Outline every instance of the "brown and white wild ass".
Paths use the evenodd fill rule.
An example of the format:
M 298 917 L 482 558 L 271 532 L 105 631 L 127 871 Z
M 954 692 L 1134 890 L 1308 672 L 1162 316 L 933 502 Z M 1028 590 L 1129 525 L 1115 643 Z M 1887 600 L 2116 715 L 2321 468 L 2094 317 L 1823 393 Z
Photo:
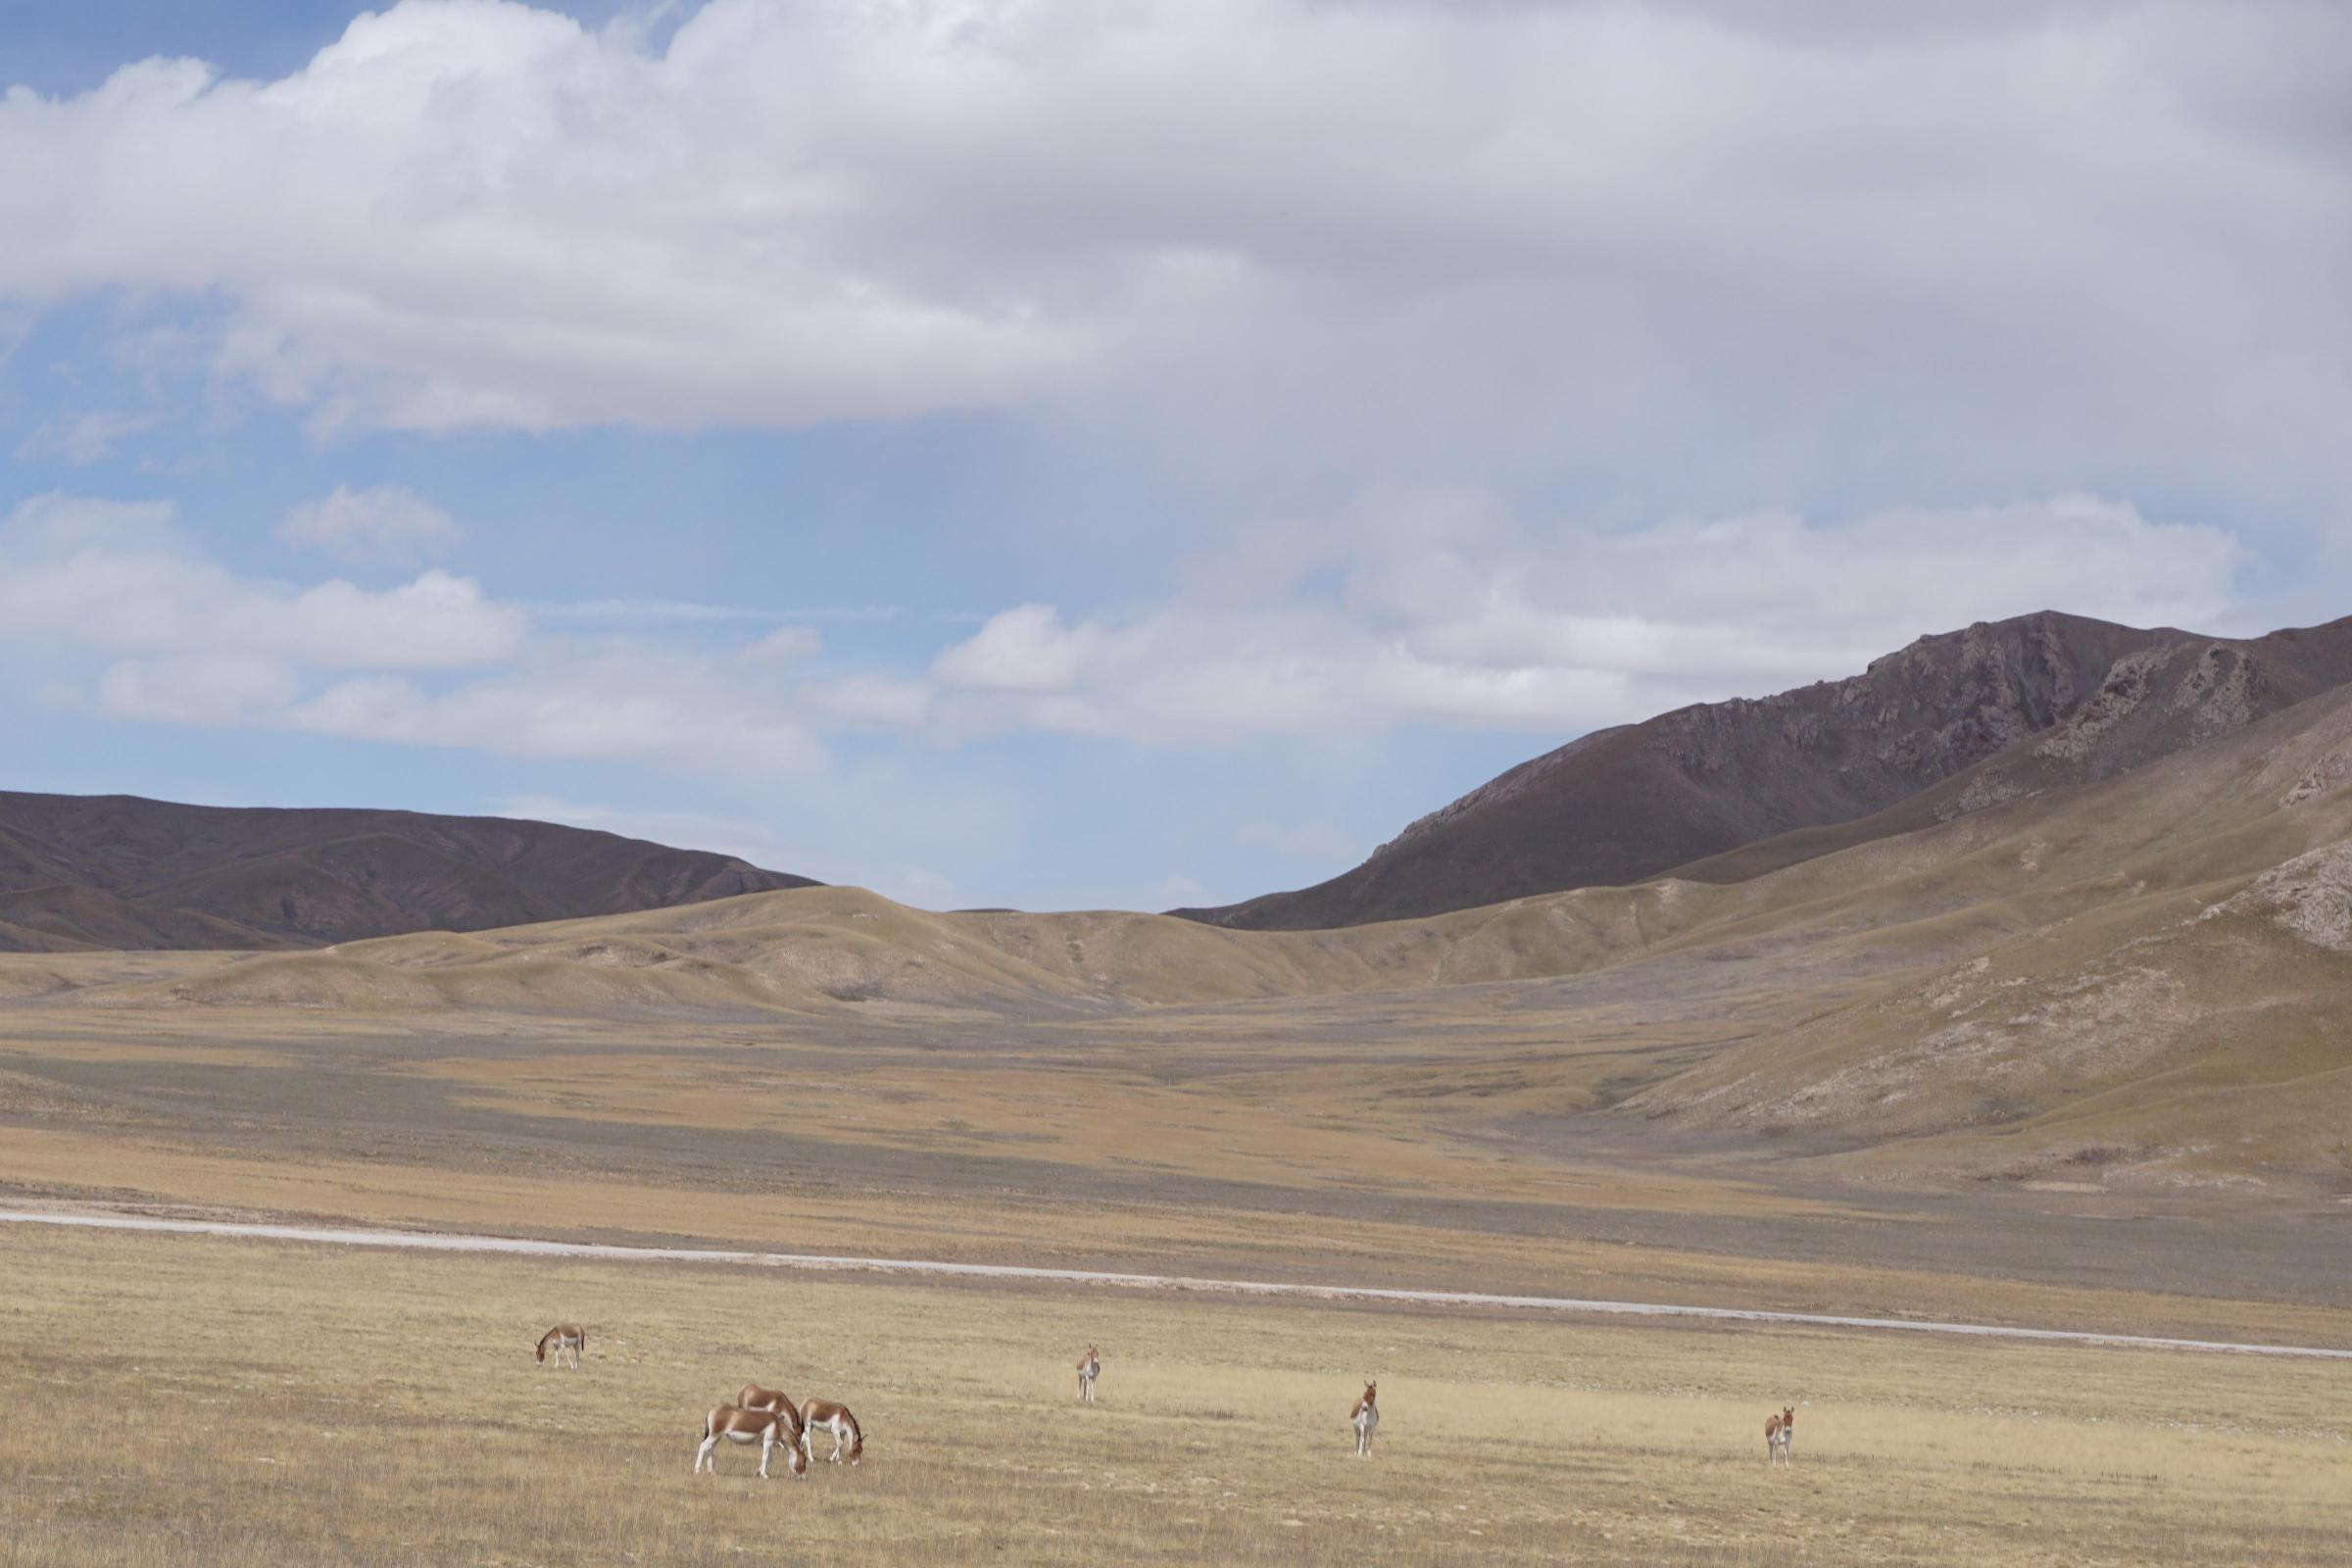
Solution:
M 797 1423 L 781 1409 L 748 1409 L 736 1404 L 720 1404 L 709 1411 L 701 1433 L 693 1473 L 700 1474 L 707 1465 L 715 1476 L 715 1448 L 722 1438 L 736 1444 L 760 1444 L 760 1477 L 766 1480 L 771 1452 L 780 1442 L 786 1447 L 789 1469 L 796 1479 L 806 1477 L 808 1459 L 803 1448 Z
M 1779 1414 L 1769 1415 L 1765 1424 L 1765 1438 L 1767 1445 L 1768 1462 L 1790 1463 L 1794 1417 L 1793 1407 L 1785 1407 Z
M 1353 1407 L 1350 1418 L 1350 1425 L 1354 1431 L 1355 1452 L 1358 1456 L 1371 1456 L 1374 1434 L 1380 1419 L 1376 1403 L 1376 1382 L 1368 1381 L 1363 1393 Z
M 576 1324 L 562 1324 L 548 1330 L 538 1341 L 535 1357 L 544 1368 L 552 1348 L 557 1364 L 562 1365 L 564 1353 L 567 1348 L 571 1354 L 571 1367 L 577 1370 L 585 1340 L 584 1330 Z
M 789 1417 L 790 1439 L 797 1444 L 802 1423 L 801 1412 L 789 1397 L 780 1391 L 747 1383 L 739 1392 L 734 1402 L 742 1408 L 758 1411 L 778 1411 Z
M 1091 1345 L 1075 1364 L 1078 1383 L 1078 1399 L 1084 1402 L 1095 1402 L 1095 1383 L 1100 1371 L 1100 1360 L 1097 1348 Z
M 849 1463 L 854 1466 L 859 1462 L 862 1450 L 862 1433 L 858 1422 L 846 1406 L 828 1399 L 810 1398 L 802 1405 L 802 1444 L 805 1457 L 813 1460 L 813 1436 L 819 1430 L 829 1432 L 835 1444 L 827 1462 L 840 1463 L 846 1453 Z

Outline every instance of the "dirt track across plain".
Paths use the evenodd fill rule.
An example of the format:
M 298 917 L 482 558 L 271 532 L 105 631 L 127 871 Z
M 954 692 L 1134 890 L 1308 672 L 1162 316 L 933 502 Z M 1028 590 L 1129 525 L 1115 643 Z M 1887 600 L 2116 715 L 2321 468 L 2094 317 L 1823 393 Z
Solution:
M 56 1210 L 0 1210 L 0 1223 L 221 1237 L 370 1248 L 511 1254 L 602 1261 L 679 1262 L 1072 1284 L 1141 1290 L 1651 1317 L 1673 1317 L 1858 1330 L 1891 1330 L 1967 1337 L 2031 1340 L 2139 1348 L 2352 1360 L 2352 1348 L 2184 1339 L 1933 1320 L 1836 1315 L 1673 1303 L 1203 1278 L 936 1260 L 563 1242 L 472 1234 L 364 1230 Z

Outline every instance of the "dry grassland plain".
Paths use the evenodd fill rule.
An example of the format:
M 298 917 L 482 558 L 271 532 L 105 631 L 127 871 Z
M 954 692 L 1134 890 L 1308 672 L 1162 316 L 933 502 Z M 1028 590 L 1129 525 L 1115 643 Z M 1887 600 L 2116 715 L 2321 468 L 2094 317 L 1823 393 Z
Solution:
M 1884 1189 L 1822 1178 L 1809 1146 L 1738 1136 L 1688 1138 L 1592 1108 L 1610 1084 L 1694 1050 L 1687 1037 L 1731 1023 L 1677 1015 L 1672 980 L 1597 977 L 1551 997 L 1482 988 L 1079 1017 L 891 1012 L 800 1016 L 493 1008 L 429 1011 L 30 998 L 0 1004 L 0 1200 L 158 1212 L 1329 1283 L 1762 1306 L 1824 1314 L 1919 1315 L 2182 1337 L 2352 1346 L 2344 1243 L 2352 1205 L 2274 1194 Z M 121 962 L 157 969 L 234 966 L 232 956 L 169 955 Z
M 1263 936 L 1135 915 L 933 916 L 836 888 L 463 937 L 429 933 L 303 954 L 22 955 L 0 959 L 0 1203 L 1380 1287 L 1423 1287 L 2352 1348 L 2352 1067 L 2341 1060 L 2346 946 L 2295 913 L 2340 879 L 2258 870 L 2352 833 L 2352 790 L 2264 817 L 2229 845 L 2142 864 L 2144 826 L 2286 791 L 2302 758 L 2256 790 L 2217 771 L 2170 813 L 2056 805 L 1979 814 L 1733 885 L 1596 890 L 1378 929 Z M 368 1255 L 274 1243 L 0 1231 L 0 1562 L 691 1562 L 808 1556 L 847 1562 L 2321 1563 L 2352 1558 L 2347 1363 L 975 1285 L 920 1285 L 692 1265 Z M 874 1428 L 869 1464 L 801 1484 L 686 1476 L 700 1413 L 750 1378 L 849 1400 Z M 588 1324 L 588 1369 L 541 1374 L 527 1348 L 560 1318 Z M 1350 1461 L 1344 1414 L 1366 1376 L 1384 1391 L 1381 1457 Z M 1800 1403 L 1796 1467 L 1765 1470 L 1762 1415 Z M 1102 1407 L 1074 1409 L 1067 1363 L 1090 1341 L 1105 1351 Z
M 287 1244 L 38 1231 L 0 1232 L 0 1381 L 11 1416 L 0 1431 L 0 1564 L 705 1563 L 779 1560 L 904 1564 L 1161 1562 L 1783 1564 L 2324 1564 L 2352 1557 L 2352 1365 L 1771 1329 L 1641 1325 L 1051 1290 L 873 1283 L 734 1268 L 373 1254 Z M 850 1402 L 870 1433 L 865 1464 L 760 1482 L 754 1450 L 726 1449 L 717 1479 L 688 1475 L 702 1411 L 750 1378 Z M 563 1316 L 589 1328 L 583 1371 L 545 1371 L 530 1356 L 537 1329 Z M 1352 1459 L 1344 1417 L 1363 1377 L 1379 1377 L 1385 1417 L 1375 1459 Z M 1767 1468 L 1760 1422 L 1781 1401 L 1801 1403 L 1794 1466 Z M 1100 1404 L 1080 1409 L 1066 1363 L 1090 1341 L 1104 1352 Z

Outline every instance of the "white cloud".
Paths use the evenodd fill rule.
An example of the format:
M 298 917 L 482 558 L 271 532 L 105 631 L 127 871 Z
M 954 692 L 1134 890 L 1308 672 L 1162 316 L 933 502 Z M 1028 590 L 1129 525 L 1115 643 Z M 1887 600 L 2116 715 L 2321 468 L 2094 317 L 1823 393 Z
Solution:
M 792 624 L 717 649 L 691 636 L 551 635 L 469 580 L 432 569 L 388 590 L 244 578 L 206 559 L 180 531 L 171 507 L 37 497 L 0 519 L 0 636 L 76 652 L 98 665 L 97 705 L 117 716 L 257 725 L 376 742 L 549 759 L 620 760 L 745 780 L 823 774 L 835 735 L 895 735 L 950 747 L 1008 733 L 1045 732 L 1175 746 L 1276 736 L 1363 736 L 1413 723 L 1511 729 L 1551 739 L 1694 703 L 1845 675 L 1922 633 L 2052 607 L 2135 623 L 2231 630 L 2239 544 L 2217 527 L 2151 521 L 2130 504 L 2082 495 L 1951 511 L 1888 510 L 1835 527 L 1777 512 L 1611 532 L 1525 521 L 1488 495 L 1377 490 L 1326 520 L 1244 541 L 1247 560 L 1288 564 L 1256 577 L 1210 558 L 1184 574 L 1195 587 L 1114 612 L 1067 614 L 1044 603 L 1013 606 L 949 646 L 863 663 L 830 658 L 816 630 Z M 1259 824 L 1245 840 L 1311 858 L 1339 852 L 1313 828 Z
M 1054 607 L 1029 603 L 991 616 L 977 634 L 944 651 L 934 662 L 934 673 L 946 685 L 978 690 L 1021 692 L 1049 692 L 1073 687 L 1101 648 L 1088 646 L 1095 638 L 1063 627 Z
M 270 720 L 283 727 L 361 740 L 482 751 L 528 758 L 631 760 L 682 772 L 729 773 L 749 777 L 808 771 L 825 761 L 824 746 L 790 704 L 727 679 L 710 660 L 624 648 L 545 649 L 521 668 L 436 691 L 400 676 L 368 675 L 338 681 Z
M 111 458 L 121 440 L 152 426 L 156 421 L 154 415 L 132 415 L 100 411 L 43 423 L 31 430 L 16 447 L 16 456 L 27 460 L 55 458 L 74 466 L 84 466 Z
M 1237 573 L 1208 564 L 1191 575 L 1228 586 L 1123 615 L 1067 619 L 1048 605 L 1010 609 L 934 660 L 924 721 L 949 737 L 1029 728 L 1169 743 L 1227 740 L 1250 733 L 1363 733 L 1413 720 L 1566 734 L 1681 706 L 1841 675 L 1925 632 L 2051 608 L 2130 622 L 2208 626 L 2230 611 L 2240 547 L 2230 533 L 2210 526 L 2148 522 L 2132 506 L 2074 494 L 2017 506 L 1879 512 L 1845 527 L 1820 527 L 1784 512 L 1618 532 L 1522 527 L 1486 497 L 1384 492 L 1280 547 L 1300 577 L 1326 571 L 1342 586 L 1325 601 L 1275 575 L 1255 602 L 1232 590 Z M 1268 544 L 1253 538 L 1244 549 L 1263 561 Z
M 252 721 L 293 701 L 300 691 L 300 677 L 283 660 L 250 652 L 224 651 L 186 654 L 170 660 L 126 660 L 107 668 L 98 685 L 98 708 L 110 716 L 182 723 L 225 725 Z
M 822 652 L 823 638 L 816 629 L 803 625 L 786 625 L 765 634 L 743 650 L 744 658 L 784 665 L 804 663 Z
M 403 0 L 277 81 L 224 80 L 191 61 L 145 61 L 77 97 L 0 100 L 0 304 L 47 305 L 111 287 L 227 302 L 214 364 L 329 425 L 796 424 L 1057 400 L 1080 418 L 1144 421 L 1190 453 L 1333 465 L 1477 449 L 1555 471 L 1682 474 L 1715 506 L 1751 504 L 1755 478 L 1877 480 L 1879 495 L 2048 488 L 2141 462 L 2167 473 L 2280 485 L 2345 477 L 2352 322 L 2337 306 L 2352 254 L 2338 113 L 2352 31 L 2340 7 L 2005 4 L 1955 23 L 1886 22 L 1870 6 L 1805 6 L 1766 24 L 1739 6 L 1323 4 L 1310 0 L 976 0 L 951 5 L 710 0 L 661 44 L 521 5 Z
M 388 484 L 358 490 L 339 484 L 328 496 L 291 508 L 277 532 L 282 540 L 296 547 L 316 549 L 348 563 L 410 565 L 421 560 L 448 554 L 463 534 L 447 511 L 403 486 Z
M 85 551 L 183 555 L 193 552 L 196 545 L 179 524 L 176 505 L 169 501 L 119 502 L 47 491 L 22 501 L 0 518 L 0 553 L 22 567 L 25 563 L 52 564 Z
M 888 606 L 808 606 L 775 609 L 659 599 L 603 599 L 563 604 L 535 605 L 532 612 L 542 619 L 620 626 L 649 627 L 670 624 L 720 623 L 735 621 L 784 621 L 873 622 L 897 619 L 903 612 Z
M 24 502 L 0 521 L 0 637 L 48 639 L 122 654 L 246 654 L 333 667 L 442 668 L 497 662 L 519 648 L 529 624 L 521 611 L 486 600 L 476 582 L 433 569 L 389 590 L 368 590 L 339 579 L 304 586 L 239 576 L 205 559 L 181 533 L 170 504 L 120 504 L 50 495 Z

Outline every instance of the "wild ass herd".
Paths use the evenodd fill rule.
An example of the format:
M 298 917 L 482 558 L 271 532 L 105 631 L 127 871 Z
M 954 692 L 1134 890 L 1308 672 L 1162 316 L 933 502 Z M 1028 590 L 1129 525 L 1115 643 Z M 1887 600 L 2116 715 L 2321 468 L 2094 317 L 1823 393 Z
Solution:
M 707 1467 L 715 1476 L 715 1447 L 722 1438 L 740 1444 L 759 1443 L 762 1451 L 759 1475 L 765 1480 L 773 1447 L 780 1442 L 787 1446 L 789 1467 L 796 1479 L 805 1478 L 813 1459 L 813 1435 L 820 1430 L 832 1436 L 834 1446 L 827 1462 L 858 1465 L 862 1455 L 863 1432 L 848 1407 L 830 1399 L 811 1398 L 798 1408 L 783 1392 L 748 1383 L 738 1392 L 734 1402 L 716 1405 L 708 1414 L 703 1425 L 693 1472 L 699 1474 Z
M 700 1430 L 693 1474 L 716 1473 L 715 1452 L 720 1440 L 760 1446 L 760 1477 L 768 1479 L 771 1454 L 779 1443 L 787 1449 L 788 1465 L 795 1479 L 805 1478 L 813 1459 L 814 1434 L 824 1432 L 834 1440 L 828 1463 L 860 1463 L 864 1440 L 858 1420 L 844 1404 L 814 1397 L 798 1406 L 782 1391 L 746 1383 L 733 1399 L 710 1408 Z M 1348 1417 L 1356 1456 L 1371 1457 L 1379 1417 L 1376 1381 L 1368 1381 Z M 550 1328 L 537 1344 L 536 1358 L 544 1367 L 552 1351 L 558 1366 L 568 1349 L 571 1369 L 578 1369 L 586 1333 L 575 1323 Z M 1764 1430 L 1768 1463 L 1791 1463 L 1795 1409 L 1787 1406 L 1766 1418 Z M 1097 1348 L 1090 1345 L 1075 1362 L 1078 1401 L 1093 1404 L 1102 1361 Z

